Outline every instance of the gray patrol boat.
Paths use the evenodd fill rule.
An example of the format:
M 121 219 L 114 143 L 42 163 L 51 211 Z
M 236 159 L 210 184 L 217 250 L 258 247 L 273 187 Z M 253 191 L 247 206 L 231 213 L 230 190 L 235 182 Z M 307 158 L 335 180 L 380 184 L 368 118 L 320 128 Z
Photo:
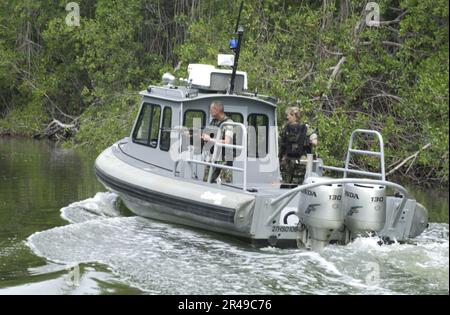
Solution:
M 386 180 L 383 138 L 379 132 L 370 130 L 355 130 L 350 139 L 344 168 L 326 166 L 321 159 L 316 159 L 311 155 L 304 161 L 307 171 L 303 185 L 296 187 L 282 184 L 278 156 L 278 138 L 276 100 L 247 91 L 247 74 L 237 70 L 243 30 L 240 26 L 237 30 L 238 39 L 229 44 L 236 54 L 219 56 L 219 66 L 229 66 L 232 70 L 197 64 L 189 65 L 189 77 L 176 87 L 172 75 L 164 75 L 165 85 L 153 86 L 140 93 L 142 97 L 140 110 L 129 137 L 119 141 L 104 151 L 96 160 L 95 169 L 99 181 L 109 190 L 117 194 L 132 212 L 140 216 L 226 234 L 245 239 L 259 246 L 321 248 L 331 243 L 347 244 L 357 237 L 376 235 L 385 240 L 402 242 L 420 235 L 428 227 L 428 211 L 414 199 L 404 187 Z M 201 136 L 210 120 L 209 107 L 214 100 L 224 103 L 226 115 L 233 120 L 222 125 L 234 128 L 233 144 L 215 143 L 211 149 L 201 142 Z M 366 155 L 380 159 L 380 172 L 373 172 L 351 168 L 351 158 L 355 155 Z M 205 174 L 209 168 L 219 168 L 232 173 L 232 182 L 219 181 L 215 183 Z M 378 142 L 379 150 L 375 152 L 355 147 L 358 137 Z M 218 162 L 224 150 L 232 151 L 233 166 Z M 221 129 L 213 131 L 218 140 L 222 138 Z M 337 178 L 325 177 L 324 173 L 339 174 Z
M 359 235 L 378 235 L 392 240 L 403 241 L 418 236 L 428 226 L 428 211 L 408 194 L 406 189 L 397 184 L 386 181 L 384 164 L 383 139 L 379 132 L 368 130 L 357 130 L 352 134 L 344 169 L 324 165 L 323 161 L 309 156 L 305 162 L 307 169 L 304 185 L 297 187 L 282 186 L 278 158 L 278 146 L 276 104 L 272 99 L 245 93 L 246 75 L 238 72 L 237 88 L 242 91 L 227 95 L 226 86 L 231 74 L 226 71 L 200 65 L 191 65 L 190 87 L 176 87 L 172 86 L 152 87 L 142 93 L 142 104 L 130 137 L 119 141 L 100 155 L 95 164 L 97 177 L 107 189 L 119 195 L 127 207 L 137 215 L 237 236 L 263 245 L 321 247 L 331 242 L 346 244 Z M 220 101 L 224 104 L 226 113 L 234 121 L 223 123 L 235 129 L 234 143 L 228 145 L 215 143 L 213 156 L 208 159 L 200 139 L 209 118 L 209 106 L 214 101 Z M 351 155 L 370 155 L 380 159 L 380 173 L 375 173 L 350 168 Z M 205 172 L 208 167 L 226 169 L 232 173 L 232 182 L 211 183 L 209 178 L 205 181 Z M 359 150 L 352 144 L 357 135 L 372 136 L 379 142 L 379 152 Z M 220 156 L 223 147 L 234 151 L 234 166 L 220 165 L 215 157 Z M 201 77 L 210 76 L 210 83 L 204 82 L 200 85 L 192 84 L 204 78 L 196 79 L 198 68 Z M 324 177 L 324 171 L 341 172 L 342 178 Z M 393 196 L 387 196 L 388 187 L 397 193 Z M 367 178 L 349 178 L 351 174 Z M 218 129 L 216 137 L 221 138 Z

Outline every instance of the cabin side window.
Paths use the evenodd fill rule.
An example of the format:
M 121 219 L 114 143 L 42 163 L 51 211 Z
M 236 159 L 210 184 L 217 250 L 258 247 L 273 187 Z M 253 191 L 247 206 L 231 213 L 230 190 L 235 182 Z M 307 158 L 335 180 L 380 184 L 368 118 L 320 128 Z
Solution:
M 235 113 L 227 112 L 226 115 L 228 117 L 234 122 L 237 123 L 244 123 L 244 119 L 242 114 L 238 113 Z
M 205 128 L 206 122 L 206 113 L 200 110 L 187 110 L 184 115 L 184 127 L 188 128 L 190 136 L 190 140 L 186 142 L 184 142 L 184 145 L 193 145 L 194 133 L 195 132 L 201 133 L 201 130 Z M 184 152 L 185 148 L 183 148 Z
M 187 129 L 192 130 L 194 128 L 199 128 L 197 127 L 203 128 L 206 124 L 206 113 L 200 110 L 189 110 L 185 112 L 184 119 L 184 127 L 189 128 Z
M 172 117 L 172 109 L 169 107 L 165 107 L 164 111 L 163 112 L 162 125 L 161 134 L 160 149 L 163 151 L 170 151 L 171 139 Z
M 269 139 L 269 119 L 267 115 L 261 114 L 252 114 L 248 116 L 248 156 L 255 158 L 262 158 L 266 157 L 268 153 Z
M 242 137 L 241 132 L 242 134 L 241 128 L 237 127 L 233 127 L 233 144 L 236 145 L 242 145 Z M 241 113 L 225 112 L 226 116 L 230 118 L 234 123 L 239 123 L 244 124 L 244 118 L 242 114 Z M 241 150 L 234 150 L 234 158 L 241 154 Z
M 147 104 L 146 102 L 143 106 L 140 114 L 138 120 L 135 130 L 133 134 L 133 142 L 155 148 L 157 147 L 159 138 L 160 123 L 161 113 L 161 107 L 157 105 Z
M 150 147 L 155 148 L 157 148 L 158 144 L 160 127 L 161 111 L 161 107 L 156 105 L 153 105 L 152 119 L 150 133 Z

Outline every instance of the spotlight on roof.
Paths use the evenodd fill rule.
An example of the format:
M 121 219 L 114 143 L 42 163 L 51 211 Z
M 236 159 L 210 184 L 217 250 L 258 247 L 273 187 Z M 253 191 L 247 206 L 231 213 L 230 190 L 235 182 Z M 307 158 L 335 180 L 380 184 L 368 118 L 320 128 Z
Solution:
M 165 73 L 162 78 L 163 83 L 170 86 L 170 85 L 174 85 L 172 84 L 174 83 L 176 79 L 173 75 L 169 73 Z

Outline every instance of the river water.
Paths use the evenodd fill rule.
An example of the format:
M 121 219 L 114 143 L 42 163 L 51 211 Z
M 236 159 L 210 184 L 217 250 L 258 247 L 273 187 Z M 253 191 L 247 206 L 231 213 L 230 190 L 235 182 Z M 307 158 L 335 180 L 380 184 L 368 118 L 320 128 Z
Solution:
M 301 250 L 285 250 L 270 248 L 256 249 L 236 239 L 198 230 L 154 221 L 133 216 L 123 206 L 114 194 L 109 193 L 96 181 L 93 171 L 94 154 L 58 148 L 53 143 L 20 139 L 0 138 L 0 294 L 449 294 L 449 260 L 448 191 L 428 190 L 410 187 L 417 199 L 429 209 L 432 224 L 426 232 L 409 244 L 380 246 L 376 238 L 360 239 L 347 246 L 330 246 L 320 253 Z

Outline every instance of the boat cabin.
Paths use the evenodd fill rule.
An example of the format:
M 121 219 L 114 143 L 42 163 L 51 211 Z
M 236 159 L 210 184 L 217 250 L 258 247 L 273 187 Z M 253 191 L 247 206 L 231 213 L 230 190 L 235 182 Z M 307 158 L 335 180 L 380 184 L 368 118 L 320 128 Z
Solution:
M 166 86 L 151 86 L 145 91 L 141 92 L 142 100 L 139 113 L 134 125 L 129 142 L 121 148 L 124 153 L 149 165 L 152 169 L 164 173 L 169 172 L 176 176 L 205 182 L 205 170 L 215 164 L 211 157 L 226 150 L 232 150 L 233 165 L 228 167 L 228 172 L 232 172 L 232 181 L 227 185 L 242 189 L 280 182 L 280 173 L 278 159 L 278 143 L 276 115 L 276 101 L 245 92 L 247 85 L 247 75 L 241 71 L 236 74 L 236 94 L 227 94 L 226 90 L 232 72 L 203 65 L 189 65 L 189 75 L 188 86 L 173 86 L 170 81 Z M 233 121 L 229 123 L 233 129 L 233 141 L 231 145 L 221 147 L 207 148 L 201 140 L 201 135 L 206 132 L 211 121 L 210 106 L 215 100 L 223 103 L 226 115 Z

